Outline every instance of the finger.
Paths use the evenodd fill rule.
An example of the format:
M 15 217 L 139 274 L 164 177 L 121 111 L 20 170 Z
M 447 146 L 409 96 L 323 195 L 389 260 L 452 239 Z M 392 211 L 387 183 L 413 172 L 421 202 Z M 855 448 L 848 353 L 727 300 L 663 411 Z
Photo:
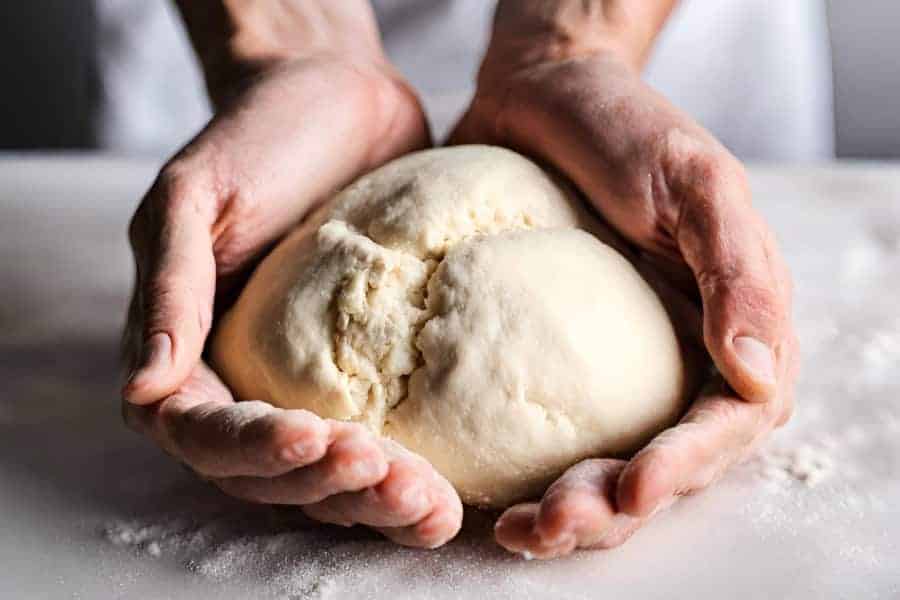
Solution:
M 382 445 L 388 459 L 389 467 L 387 476 L 377 485 L 358 492 L 350 492 L 331 496 L 317 503 L 304 507 L 304 512 L 309 516 L 320 521 L 347 526 L 358 524 L 383 527 L 399 527 L 413 524 L 424 518 L 431 510 L 432 469 L 425 461 L 417 460 L 410 452 L 394 447 L 397 445 L 383 440 Z
M 636 517 L 646 517 L 679 497 L 704 488 L 716 480 L 731 465 L 746 456 L 773 427 L 781 410 L 777 403 L 748 403 L 734 396 L 721 380 L 708 388 L 694 404 L 679 424 L 656 437 L 627 464 L 619 478 L 616 495 L 619 510 Z
M 455 492 L 449 493 L 444 492 L 438 496 L 430 513 L 415 524 L 403 527 L 379 527 L 375 529 L 399 545 L 432 549 L 443 545 L 455 537 L 461 527 L 463 516 L 463 510 L 461 502 Z
M 320 502 L 306 506 L 302 509 L 310 517 L 323 522 L 349 526 L 359 523 L 373 527 L 391 540 L 406 546 L 433 548 L 442 545 L 454 537 L 461 527 L 463 512 L 462 505 L 454 489 L 444 478 L 437 474 L 428 462 L 389 440 L 382 440 L 382 445 L 390 462 L 388 476 L 377 485 L 362 491 L 334 495 Z
M 272 477 L 317 461 L 326 453 L 330 434 L 330 424 L 307 411 L 279 409 L 263 402 L 234 402 L 227 389 L 209 368 L 201 364 L 176 394 L 153 406 L 126 406 L 126 416 L 136 428 L 146 433 L 168 452 L 205 477 L 261 476 Z
M 377 530 L 396 543 L 412 547 L 433 548 L 439 547 L 455 537 L 461 528 L 463 517 L 463 507 L 458 495 L 449 482 L 435 471 L 427 461 L 401 448 L 401 452 L 409 457 L 408 459 L 419 464 L 420 472 L 428 477 L 427 488 L 430 508 L 421 519 L 413 520 L 408 525 L 390 526 L 377 526 Z
M 536 531 L 535 525 L 539 507 L 538 503 L 524 503 L 509 508 L 500 517 L 494 527 L 495 540 L 508 551 L 520 554 L 527 559 L 537 558 L 542 559 L 554 558 L 569 553 L 574 549 L 575 541 L 573 537 L 569 537 L 558 544 L 547 544 Z
M 626 461 L 610 459 L 594 459 L 584 461 L 572 467 L 549 488 L 539 504 L 525 504 L 512 507 L 502 515 L 495 529 L 496 541 L 509 550 L 523 554 L 528 558 L 555 558 L 569 553 L 578 548 L 612 548 L 625 542 L 646 520 L 617 512 L 615 504 L 616 485 Z
M 262 402 L 241 402 L 229 405 L 202 404 L 185 409 L 190 403 L 175 396 L 171 406 L 163 406 L 161 416 L 163 435 L 169 437 L 166 441 L 174 450 L 175 455 L 204 477 L 225 477 L 246 476 L 273 477 L 320 460 L 325 453 L 328 445 L 329 428 L 326 422 L 309 412 L 301 410 L 281 410 Z
M 203 404 L 222 406 L 234 405 L 235 402 L 231 393 L 218 377 L 208 366 L 201 362 L 197 366 L 180 388 L 179 402 L 184 402 L 187 409 Z M 136 405 L 123 400 L 123 415 L 127 425 L 138 432 L 149 436 L 171 453 L 169 438 L 169 430 L 160 418 L 163 405 L 169 398 L 159 403 L 147 406 Z
M 136 215 L 131 227 L 131 237 L 138 268 L 138 288 L 142 338 L 140 355 L 123 390 L 123 395 L 128 401 L 138 404 L 155 402 L 175 392 L 199 360 L 211 322 L 216 270 L 210 231 L 217 192 L 214 185 L 199 182 L 198 176 L 175 175 L 171 168 L 160 175 Z
M 550 547 L 611 548 L 622 544 L 643 524 L 644 520 L 616 511 L 616 490 L 619 477 L 626 464 L 624 460 L 606 459 L 592 459 L 583 461 L 570 468 L 548 488 L 541 501 L 535 520 L 535 529 L 543 544 Z
M 217 479 L 213 482 L 228 494 L 253 502 L 270 504 L 303 505 L 317 503 L 332 495 L 363 490 L 381 482 L 388 475 L 388 461 L 375 437 L 358 424 L 328 421 L 331 427 L 331 438 L 327 450 L 321 459 L 309 465 L 276 477 L 244 476 Z
M 334 495 L 314 504 L 304 507 L 305 513 L 318 520 L 348 526 L 358 523 L 371 526 L 392 527 L 404 526 L 417 522 L 426 516 L 431 508 L 431 489 L 435 472 L 428 463 L 390 440 L 380 439 L 381 446 L 388 460 L 388 472 L 386 477 L 375 486 L 361 491 Z
M 674 236 L 682 255 L 695 276 L 702 300 L 704 341 L 718 369 L 740 396 L 753 401 L 766 401 L 777 393 L 778 359 L 783 350 L 789 315 L 788 300 L 780 291 L 783 285 L 776 276 L 770 260 L 776 260 L 777 247 L 770 247 L 768 229 L 750 204 L 750 192 L 741 168 L 733 159 L 696 152 L 692 147 L 672 149 L 673 154 L 689 154 L 672 160 L 679 164 L 670 167 L 669 186 L 681 208 Z

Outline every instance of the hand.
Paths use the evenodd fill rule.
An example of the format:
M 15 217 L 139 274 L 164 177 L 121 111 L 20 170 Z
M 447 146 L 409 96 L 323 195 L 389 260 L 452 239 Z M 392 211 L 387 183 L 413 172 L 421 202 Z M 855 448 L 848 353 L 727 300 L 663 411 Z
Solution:
M 462 521 L 462 506 L 454 489 L 428 462 L 387 439 L 377 438 L 358 424 L 322 419 L 307 411 L 278 409 L 264 402 L 235 402 L 229 390 L 208 367 L 200 362 L 177 391 L 158 402 L 143 406 L 123 403 L 124 417 L 129 426 L 153 439 L 165 451 L 232 496 L 251 502 L 299 506 L 312 519 L 345 526 L 363 523 L 402 545 L 433 548 L 443 544 L 456 535 Z
M 130 237 L 137 266 L 137 285 L 127 325 L 126 344 L 134 370 L 123 390 L 125 421 L 229 494 L 252 501 L 299 505 L 311 517 L 332 523 L 370 525 L 401 544 L 434 547 L 453 537 L 461 525 L 461 503 L 452 488 L 424 460 L 374 436 L 357 425 L 322 420 L 304 411 L 279 409 L 254 402 L 238 402 L 200 358 L 213 318 L 214 298 L 217 310 L 228 303 L 258 259 L 314 206 L 355 177 L 394 157 L 428 144 L 427 126 L 416 97 L 378 53 L 316 51 L 286 60 L 262 63 L 237 85 L 209 125 L 165 166 L 132 219 Z
M 622 543 L 655 512 L 716 480 L 732 464 L 748 454 L 774 428 L 784 423 L 791 413 L 798 360 L 797 343 L 791 325 L 791 280 L 771 231 L 751 206 L 749 188 L 741 165 L 714 138 L 641 81 L 635 60 L 624 57 L 618 46 L 587 42 L 533 48 L 527 39 L 518 39 L 500 22 L 481 70 L 476 95 L 451 137 L 451 143 L 486 143 L 510 146 L 547 163 L 572 180 L 600 215 L 634 247 L 640 268 L 650 267 L 666 276 L 667 300 L 681 312 L 693 310 L 693 337 L 706 348 L 720 375 L 712 376 L 679 424 L 659 435 L 629 461 L 605 459 L 588 460 L 573 467 L 548 489 L 540 502 L 511 507 L 496 524 L 496 539 L 507 549 L 546 559 L 565 554 L 578 547 L 611 547 Z

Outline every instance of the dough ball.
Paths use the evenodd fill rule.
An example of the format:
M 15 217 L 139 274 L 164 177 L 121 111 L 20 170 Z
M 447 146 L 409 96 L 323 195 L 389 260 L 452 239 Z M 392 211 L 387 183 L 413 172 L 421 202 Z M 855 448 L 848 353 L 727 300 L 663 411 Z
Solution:
M 596 236 L 597 224 L 562 187 L 530 161 L 508 150 L 484 146 L 464 146 L 423 151 L 396 160 L 358 180 L 311 216 L 261 263 L 234 307 L 222 319 L 212 345 L 213 365 L 239 398 L 266 401 L 281 407 L 309 409 L 323 417 L 357 421 L 426 457 L 457 489 L 465 503 L 501 507 L 537 495 L 568 467 L 584 458 L 620 455 L 638 448 L 681 415 L 688 386 L 684 361 L 674 329 L 657 295 L 624 257 Z

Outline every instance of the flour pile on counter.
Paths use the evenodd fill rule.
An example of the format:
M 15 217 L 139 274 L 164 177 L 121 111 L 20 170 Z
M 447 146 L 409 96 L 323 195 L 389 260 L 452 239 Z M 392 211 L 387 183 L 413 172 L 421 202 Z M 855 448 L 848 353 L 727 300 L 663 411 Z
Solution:
M 765 479 L 771 481 L 783 481 L 790 478 L 801 481 L 811 487 L 816 485 L 826 478 L 832 473 L 834 466 L 833 460 L 827 450 L 808 445 L 802 445 L 790 450 L 784 450 L 778 449 L 761 451 L 756 458 L 760 467 L 759 473 Z
M 174 561 L 195 574 L 211 581 L 245 585 L 258 596 L 296 600 L 323 600 L 334 597 L 370 597 L 362 592 L 369 585 L 384 586 L 396 581 L 417 598 L 453 598 L 461 586 L 476 583 L 492 598 L 529 598 L 531 593 L 519 590 L 522 579 L 513 577 L 520 559 L 506 553 L 490 541 L 490 519 L 482 515 L 470 516 L 467 527 L 454 543 L 434 551 L 415 550 L 397 546 L 362 528 L 344 529 L 320 526 L 289 510 L 249 506 L 244 511 L 231 509 L 200 516 L 189 516 L 187 512 L 148 518 L 110 521 L 100 531 L 108 542 L 151 559 Z M 536 593 L 544 591 L 539 581 L 530 588 Z

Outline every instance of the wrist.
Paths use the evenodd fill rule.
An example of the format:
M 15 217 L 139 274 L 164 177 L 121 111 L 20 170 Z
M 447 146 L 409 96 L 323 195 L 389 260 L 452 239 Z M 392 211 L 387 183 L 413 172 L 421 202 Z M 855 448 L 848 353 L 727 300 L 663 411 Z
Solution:
M 517 67 L 565 60 L 601 52 L 612 55 L 636 69 L 641 69 L 652 44 L 674 5 L 674 0 L 499 0 L 495 18 L 489 54 L 495 63 Z
M 249 81 L 262 73 L 285 63 L 325 54 L 341 57 L 349 62 L 386 64 L 375 19 L 368 0 L 290 0 L 279 2 L 248 2 L 244 0 L 177 0 L 178 4 L 205 75 L 208 90 L 213 103 L 218 105 Z

